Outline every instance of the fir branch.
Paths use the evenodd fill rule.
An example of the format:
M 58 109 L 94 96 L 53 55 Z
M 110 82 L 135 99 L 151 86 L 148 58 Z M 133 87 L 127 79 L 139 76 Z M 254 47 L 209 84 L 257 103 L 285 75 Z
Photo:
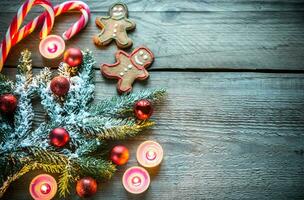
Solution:
M 6 142 L 7 142 L 8 139 L 11 134 L 13 134 L 14 131 L 12 127 L 7 123 L 0 120 L 0 146 L 4 145 L 2 144 Z
M 10 184 L 18 179 L 22 176 L 27 173 L 31 170 L 31 166 L 29 165 L 25 165 L 20 171 L 11 176 L 8 176 L 7 179 L 2 185 L 0 189 L 0 197 L 1 199 L 7 189 L 10 185 Z
M 65 76 L 63 77 L 69 78 L 71 74 L 70 73 L 68 69 L 68 65 L 65 63 L 61 62 L 59 65 L 58 70 L 58 75 L 61 76 Z
M 21 52 L 21 56 L 19 60 L 20 63 L 17 68 L 20 75 L 24 76 L 25 79 L 23 83 L 25 87 L 26 88 L 31 82 L 33 77 L 32 70 L 32 66 L 31 53 L 28 49 L 25 50 Z M 17 85 L 19 81 L 17 75 Z
M 110 179 L 115 171 L 116 171 L 115 164 L 114 166 L 111 162 L 103 160 L 99 158 L 84 156 L 86 157 L 81 157 L 76 160 L 73 161 L 78 164 L 80 171 L 79 169 L 79 173 L 83 176 L 91 176 L 97 179 L 101 180 L 106 179 Z
M 75 179 L 71 173 L 71 170 L 69 165 L 67 165 L 63 170 L 60 175 L 59 178 L 58 183 L 59 189 L 58 187 L 59 195 L 62 197 L 66 197 L 70 192 L 70 183 L 74 181 L 75 181 Z
M 145 90 L 133 93 L 127 95 L 123 95 L 118 97 L 114 97 L 108 100 L 101 101 L 100 103 L 91 106 L 90 111 L 93 115 L 111 116 L 120 117 L 127 115 L 133 112 L 133 109 L 134 103 L 142 99 L 146 99 L 152 102 L 153 103 L 155 103 L 159 101 L 164 97 L 166 93 L 164 89 L 156 89 L 152 90 Z
M 154 125 L 155 123 L 151 121 L 144 121 L 137 123 L 133 120 L 131 119 L 122 119 L 104 118 L 100 118 L 94 117 L 96 118 L 90 118 L 85 120 L 85 121 L 82 125 L 82 131 L 88 135 L 90 137 L 96 137 L 101 140 L 117 140 L 124 139 L 127 137 L 133 137 L 135 136 L 143 130 L 148 128 Z
M 14 89 L 14 83 L 5 76 L 6 75 L 0 74 L 0 95 L 8 93 L 13 93 Z
M 52 74 L 49 68 L 43 68 L 40 72 L 39 74 L 34 77 L 33 78 L 32 82 L 30 86 L 31 88 L 35 90 L 39 90 L 39 88 L 46 88 L 47 84 L 51 79 L 51 76 Z
M 92 51 L 87 50 L 81 53 L 83 53 L 83 61 L 79 71 L 79 77 L 86 81 L 87 82 L 91 84 L 93 84 L 94 68 L 95 63 L 96 63 L 94 58 L 93 55 Z
M 59 153 L 55 152 L 36 147 L 31 147 L 33 148 L 27 148 L 29 155 L 33 161 L 36 161 L 47 164 L 66 165 L 69 163 L 68 158 L 68 157 Z
M 99 147 L 106 145 L 103 142 L 97 139 L 92 140 L 86 141 L 85 142 L 85 143 L 78 147 L 78 148 L 75 153 L 79 156 L 81 157 L 82 156 L 88 156 L 97 151 L 101 148 Z
M 80 68 L 78 76 L 71 77 L 70 80 L 71 86 L 68 94 L 67 94 L 65 102 L 63 108 L 68 115 L 80 113 L 80 117 L 87 109 L 88 105 L 93 99 L 94 95 L 94 90 L 95 88 L 93 82 L 93 69 L 95 62 L 91 51 L 85 51 L 87 52 L 83 52 L 83 62 Z
M 20 139 L 21 139 L 27 136 L 31 132 L 34 115 L 33 107 L 32 106 L 30 94 L 25 90 L 21 90 L 17 92 L 19 93 L 18 106 L 15 113 L 14 117 L 14 121 L 15 133 L 11 135 L 12 140 L 16 142 L 15 145 L 19 145 Z M 18 139 L 18 140 L 15 139 L 19 138 Z
M 52 92 L 51 92 L 49 84 L 45 87 L 47 88 L 40 88 L 39 93 L 41 99 L 41 103 L 50 118 L 51 121 L 58 123 L 62 123 L 63 119 L 64 111 L 61 106 L 61 105 L 56 99 Z

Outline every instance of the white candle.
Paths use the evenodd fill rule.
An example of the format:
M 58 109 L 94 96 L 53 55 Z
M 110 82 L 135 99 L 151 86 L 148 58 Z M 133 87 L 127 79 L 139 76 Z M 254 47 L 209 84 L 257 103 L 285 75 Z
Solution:
M 49 35 L 40 42 L 39 47 L 40 54 L 45 58 L 48 59 L 53 59 L 57 58 L 61 56 L 65 50 L 65 43 L 63 39 L 59 36 L 55 35 Z
M 141 166 L 148 168 L 152 168 L 157 166 L 162 162 L 163 156 L 163 150 L 160 144 L 154 141 L 145 141 L 139 145 L 136 156 L 138 161 Z
M 139 194 L 145 192 L 148 188 L 150 184 L 150 178 L 149 174 L 144 168 L 140 167 L 132 167 L 128 169 L 127 169 L 124 174 L 122 180 L 123 185 L 126 190 L 130 193 L 135 194 Z

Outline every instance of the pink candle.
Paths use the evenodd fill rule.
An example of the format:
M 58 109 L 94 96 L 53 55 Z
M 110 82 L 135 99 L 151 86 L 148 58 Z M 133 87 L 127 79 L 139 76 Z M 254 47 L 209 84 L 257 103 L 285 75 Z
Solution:
M 135 194 L 139 194 L 145 192 L 148 188 L 150 184 L 150 178 L 149 174 L 144 168 L 140 167 L 132 167 L 128 169 L 127 169 L 124 174 L 122 180 L 123 185 L 126 190 L 130 193 Z
M 136 157 L 137 155 L 137 159 L 140 165 L 147 168 L 152 168 L 158 166 L 161 162 L 163 158 L 163 150 L 160 144 L 154 141 L 145 141 L 138 146 Z
M 33 199 L 38 200 L 49 200 L 53 198 L 56 194 L 57 190 L 57 183 L 55 179 L 51 176 L 47 174 L 42 174 L 37 176 L 31 181 L 29 189 L 31 195 Z
M 48 36 L 40 42 L 39 47 L 40 54 L 45 58 L 48 59 L 54 59 L 60 57 L 63 53 L 65 49 L 65 43 L 63 39 L 59 36 L 55 35 L 50 35 Z

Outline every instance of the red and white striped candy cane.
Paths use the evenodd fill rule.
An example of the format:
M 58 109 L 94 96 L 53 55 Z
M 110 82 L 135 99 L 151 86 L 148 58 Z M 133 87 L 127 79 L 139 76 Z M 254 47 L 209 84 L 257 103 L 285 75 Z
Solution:
M 44 13 L 45 19 L 43 23 L 42 29 L 40 33 L 40 37 L 43 38 L 47 36 L 51 30 L 53 26 L 54 22 L 54 11 L 51 2 L 48 0 L 27 0 L 18 10 L 17 14 L 14 17 L 6 33 L 6 35 L 1 44 L 0 51 L 1 56 L 0 61 L 0 72 L 2 69 L 5 61 L 11 48 L 16 42 L 19 39 L 15 37 L 16 34 L 20 34 L 22 33 L 18 32 L 19 29 L 26 16 L 30 10 L 33 6 L 39 5 L 45 8 L 46 12 Z
M 90 16 L 90 10 L 88 5 L 81 1 L 67 1 L 63 3 L 55 6 L 54 8 L 55 16 L 58 16 L 69 11 L 74 10 L 80 11 L 82 14 L 79 20 L 75 23 L 66 31 L 62 34 L 63 39 L 68 40 L 78 33 L 81 30 L 85 27 L 89 20 Z M 17 43 L 33 31 L 37 25 L 38 25 L 44 22 L 45 16 L 43 13 L 42 15 L 38 16 L 23 28 L 20 31 L 20 35 L 17 36 L 18 40 L 15 42 Z

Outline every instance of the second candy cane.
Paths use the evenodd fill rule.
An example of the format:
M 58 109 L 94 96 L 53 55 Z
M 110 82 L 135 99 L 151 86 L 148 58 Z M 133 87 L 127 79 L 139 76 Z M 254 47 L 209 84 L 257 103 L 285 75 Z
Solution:
M 54 8 L 55 16 L 58 16 L 69 11 L 73 10 L 77 10 L 81 12 L 82 14 L 78 21 L 75 23 L 66 31 L 62 34 L 63 39 L 68 40 L 78 33 L 81 30 L 85 27 L 89 20 L 90 16 L 90 10 L 88 5 L 81 1 L 67 1 L 63 3 L 55 6 Z M 21 36 L 19 36 L 20 40 L 16 41 L 17 44 L 22 38 L 22 37 L 25 37 L 33 31 L 37 25 L 42 24 L 45 18 L 45 14 L 43 14 L 37 17 L 29 23 L 22 29 L 20 30 L 20 34 L 23 34 L 21 38 Z

